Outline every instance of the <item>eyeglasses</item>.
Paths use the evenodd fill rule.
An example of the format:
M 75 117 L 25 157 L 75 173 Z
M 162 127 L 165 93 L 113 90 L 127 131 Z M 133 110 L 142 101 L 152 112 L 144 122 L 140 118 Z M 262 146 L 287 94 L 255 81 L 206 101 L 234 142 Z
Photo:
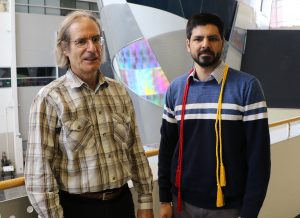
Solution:
M 88 42 L 90 39 L 95 46 L 100 46 L 104 44 L 104 38 L 102 36 L 98 35 L 94 36 L 93 36 L 89 38 L 80 38 L 73 41 L 69 41 L 72 42 L 79 48 L 84 48 L 88 47 Z

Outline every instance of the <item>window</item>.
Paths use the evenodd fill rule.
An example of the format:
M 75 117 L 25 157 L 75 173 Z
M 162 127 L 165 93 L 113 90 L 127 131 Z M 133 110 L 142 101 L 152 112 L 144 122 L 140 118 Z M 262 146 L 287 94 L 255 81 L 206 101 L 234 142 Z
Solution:
M 270 28 L 289 27 L 296 26 L 300 26 L 300 12 L 299 14 L 300 1 L 298 0 L 273 0 L 272 5 Z
M 8 10 L 8 4 L 7 0 L 3 0 L 1 1 L 0 2 L 0 12 L 7 12 Z
M 10 68 L 0 68 L 0 88 L 5 87 L 11 87 L 11 72 Z
M 36 67 L 32 68 L 17 68 L 17 82 L 18 86 L 42 86 L 46 85 L 52 81 L 56 79 L 56 71 L 55 67 Z
M 67 69 L 63 68 L 59 68 L 58 66 L 58 76 L 60 77 L 64 75 L 65 73 L 66 75 Z
M 96 2 L 88 2 L 77 0 L 78 1 L 70 0 L 16 0 L 15 3 L 15 8 L 16 12 L 26 13 L 45 14 L 64 16 L 77 9 L 87 10 L 88 11 L 92 11 L 95 15 L 95 16 L 99 18 L 99 9 Z

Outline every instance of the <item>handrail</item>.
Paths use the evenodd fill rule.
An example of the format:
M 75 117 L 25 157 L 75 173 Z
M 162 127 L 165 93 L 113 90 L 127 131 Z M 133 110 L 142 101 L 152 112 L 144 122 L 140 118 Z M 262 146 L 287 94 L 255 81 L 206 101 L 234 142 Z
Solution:
M 270 128 L 277 126 L 280 126 L 281 125 L 290 123 L 300 121 L 300 116 L 299 116 L 292 118 L 283 120 L 276 122 L 274 122 L 270 124 L 269 125 Z
M 0 190 L 1 190 L 22 186 L 25 184 L 25 180 L 24 177 L 18 177 L 18 178 L 2 181 L 0 183 Z M 300 121 L 300 116 L 292 118 L 284 120 L 283 120 L 269 124 L 269 126 L 270 128 L 278 126 L 285 124 L 288 124 L 294 122 Z M 145 151 L 146 156 L 149 157 L 150 157 L 158 155 L 159 151 L 159 149 L 150 149 L 152 150 Z
M 21 186 L 23 186 L 25 184 L 25 180 L 24 177 L 18 177 L 18 178 L 7 180 L 1 181 L 0 184 L 0 190 L 3 190 L 16 187 Z
M 3 190 L 16 187 L 25 185 L 25 178 L 23 177 L 18 177 L 18 178 L 2 181 L 0 181 L 0 190 Z M 148 157 L 155 156 L 159 153 L 159 149 L 153 149 L 145 152 L 146 156 Z
M 158 155 L 159 151 L 159 149 L 150 149 L 152 150 L 145 151 L 146 156 L 149 157 Z

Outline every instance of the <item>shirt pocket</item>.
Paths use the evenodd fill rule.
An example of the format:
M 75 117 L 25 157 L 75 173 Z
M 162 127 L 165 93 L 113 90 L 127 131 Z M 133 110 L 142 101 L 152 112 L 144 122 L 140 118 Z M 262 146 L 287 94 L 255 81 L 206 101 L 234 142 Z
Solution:
M 120 113 L 114 113 L 112 114 L 113 126 L 113 137 L 116 143 L 122 146 L 127 146 L 129 140 L 130 130 L 130 124 L 131 120 L 129 116 L 126 116 L 126 114 Z
M 65 132 L 64 137 L 65 147 L 69 150 L 76 152 L 86 147 L 90 144 L 95 141 L 94 138 L 93 126 L 89 119 L 85 118 L 81 118 L 74 120 L 65 122 L 64 125 L 64 130 Z
M 131 132 L 131 118 L 125 114 L 123 113 L 114 113 L 112 114 L 113 126 L 113 136 L 115 143 L 116 149 L 116 153 L 118 157 L 118 160 L 121 162 L 124 175 L 124 177 L 131 177 L 131 173 L 130 168 L 131 157 L 129 149 Z

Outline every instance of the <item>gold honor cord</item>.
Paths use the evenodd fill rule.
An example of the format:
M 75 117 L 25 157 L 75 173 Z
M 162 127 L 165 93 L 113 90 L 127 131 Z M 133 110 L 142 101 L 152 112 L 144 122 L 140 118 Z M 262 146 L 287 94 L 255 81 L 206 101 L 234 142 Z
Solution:
M 222 114 L 221 114 L 223 94 L 224 89 L 228 71 L 228 65 L 226 64 L 224 69 L 223 76 L 220 93 L 219 95 L 217 109 L 215 125 L 216 141 L 216 162 L 217 162 L 216 166 L 217 192 L 217 196 L 216 207 L 220 207 L 224 206 L 224 199 L 221 186 L 222 187 L 226 186 L 225 173 L 225 169 L 223 164 L 222 151 L 221 123 L 222 118 Z M 183 147 L 184 125 L 185 110 L 190 82 L 189 76 L 185 86 L 182 102 L 181 117 L 180 128 L 179 143 L 178 160 L 176 172 L 176 178 L 175 185 L 178 190 L 178 194 L 177 199 L 178 197 L 177 207 L 178 211 L 182 211 L 181 198 L 181 183 L 182 165 Z M 189 73 L 190 76 L 193 71 L 193 68 Z M 220 148 L 219 146 L 220 143 Z
M 221 88 L 218 100 L 216 118 L 215 124 L 216 142 L 216 170 L 217 190 L 217 196 L 216 205 L 217 207 L 221 207 L 225 205 L 224 200 L 223 192 L 221 187 L 222 187 L 226 186 L 225 169 L 223 162 L 222 153 L 222 136 L 221 131 L 222 111 L 222 107 L 223 95 L 225 84 L 227 78 L 228 68 L 229 68 L 227 64 L 226 63 L 224 70 L 224 71 Z

